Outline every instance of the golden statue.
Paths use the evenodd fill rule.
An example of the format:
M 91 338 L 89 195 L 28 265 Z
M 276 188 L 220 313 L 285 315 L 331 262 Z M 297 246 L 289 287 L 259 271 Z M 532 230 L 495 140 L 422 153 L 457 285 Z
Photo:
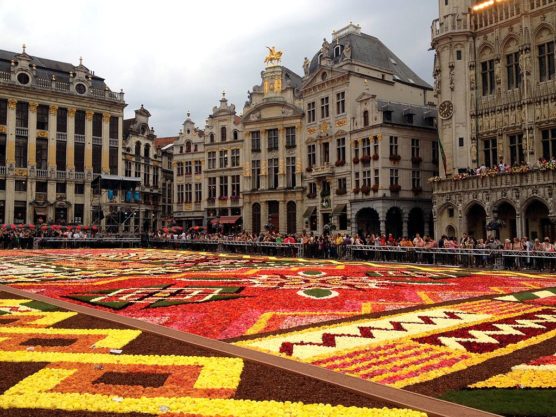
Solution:
M 264 62 L 266 64 L 276 64 L 280 63 L 283 52 L 281 51 L 277 51 L 274 46 L 272 47 L 265 47 L 269 50 L 269 54 L 265 57 Z

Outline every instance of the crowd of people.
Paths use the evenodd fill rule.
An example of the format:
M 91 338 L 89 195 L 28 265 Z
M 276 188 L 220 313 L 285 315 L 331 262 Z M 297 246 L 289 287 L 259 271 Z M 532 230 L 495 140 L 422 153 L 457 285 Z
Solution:
M 556 266 L 556 241 L 552 242 L 548 236 L 543 239 L 530 239 L 526 237 L 500 240 L 494 234 L 485 239 L 477 239 L 465 233 L 460 239 L 444 235 L 438 241 L 427 235 L 416 234 L 413 238 L 405 237 L 397 238 L 390 234 L 354 234 L 334 233 L 322 235 L 304 232 L 300 234 L 282 234 L 268 231 L 260 234 L 244 232 L 234 234 L 212 233 L 202 233 L 191 231 L 174 232 L 170 230 L 166 233 L 159 231 L 152 236 L 154 241 L 173 242 L 196 242 L 200 244 L 211 242 L 230 243 L 230 246 L 238 245 L 236 251 L 246 251 L 238 242 L 255 246 L 261 243 L 276 243 L 275 253 L 288 254 L 287 245 L 292 243 L 303 248 L 303 257 L 327 259 L 344 259 L 348 257 L 370 259 L 380 261 L 399 261 L 429 263 L 453 263 L 468 266 L 494 266 L 496 258 L 504 262 L 498 266 L 507 269 L 519 269 L 528 268 L 553 270 Z M 458 249 L 478 249 L 477 254 L 466 255 L 470 251 L 455 251 Z M 514 252 L 515 256 L 502 256 L 498 251 Z M 555 253 L 554 259 L 543 259 L 547 253 Z M 454 250 L 454 255 L 450 255 L 446 250 Z M 422 251 L 412 251 L 411 248 L 418 248 Z M 491 256 L 485 253 L 492 251 Z M 270 248 L 263 249 L 268 252 Z
M 99 229 L 95 226 L 72 226 L 50 225 L 37 226 L 33 225 L 9 225 L 5 224 L 0 226 L 0 249 L 33 249 L 35 238 L 54 238 L 78 240 L 94 238 L 99 235 Z

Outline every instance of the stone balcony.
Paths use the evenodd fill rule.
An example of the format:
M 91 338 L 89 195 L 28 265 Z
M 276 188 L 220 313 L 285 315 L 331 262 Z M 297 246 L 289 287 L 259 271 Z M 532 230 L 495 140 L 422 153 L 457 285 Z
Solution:
M 314 166 L 309 174 L 313 179 L 331 176 L 334 174 L 334 165 L 328 163 L 318 166 Z

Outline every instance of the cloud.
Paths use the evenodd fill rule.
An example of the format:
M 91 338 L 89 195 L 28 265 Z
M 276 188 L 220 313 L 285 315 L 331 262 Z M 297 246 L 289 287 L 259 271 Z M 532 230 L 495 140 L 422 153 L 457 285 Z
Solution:
M 382 1 L 346 0 L 342 2 L 307 0 L 284 0 L 278 4 L 249 0 L 230 2 L 221 0 L 209 2 L 119 1 L 102 0 L 74 2 L 50 0 L 47 5 L 42 1 L 11 2 L 0 0 L 0 35 L 3 49 L 17 51 L 26 43 L 30 54 L 77 64 L 81 55 L 84 59 L 84 64 L 106 79 L 108 85 L 115 91 L 125 90 L 127 103 L 126 118 L 142 104 L 152 113 L 151 123 L 159 136 L 176 136 L 188 110 L 199 127 L 204 127 L 206 118 L 225 90 L 228 98 L 241 113 L 248 89 L 259 82 L 267 45 L 284 51 L 283 64 L 301 75 L 304 56 L 312 57 L 320 47 L 323 36 L 330 40 L 332 30 L 341 28 L 351 21 L 361 25 L 364 32 L 377 37 L 426 81 L 431 82 L 433 54 L 428 51 L 430 43 L 430 25 L 437 12 L 435 0 L 396 0 Z

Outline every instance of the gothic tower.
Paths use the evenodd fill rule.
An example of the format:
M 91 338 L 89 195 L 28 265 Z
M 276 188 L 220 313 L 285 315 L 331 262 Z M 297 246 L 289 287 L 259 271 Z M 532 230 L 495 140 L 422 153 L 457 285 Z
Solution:
M 476 139 L 472 135 L 472 123 L 470 115 L 476 86 L 475 73 L 475 61 L 470 9 L 472 0 L 439 0 L 439 18 L 433 21 L 432 28 L 432 47 L 436 50 L 434 67 L 435 93 L 439 106 L 439 121 L 438 125 L 440 142 L 440 176 L 456 174 L 458 170 L 476 165 Z

